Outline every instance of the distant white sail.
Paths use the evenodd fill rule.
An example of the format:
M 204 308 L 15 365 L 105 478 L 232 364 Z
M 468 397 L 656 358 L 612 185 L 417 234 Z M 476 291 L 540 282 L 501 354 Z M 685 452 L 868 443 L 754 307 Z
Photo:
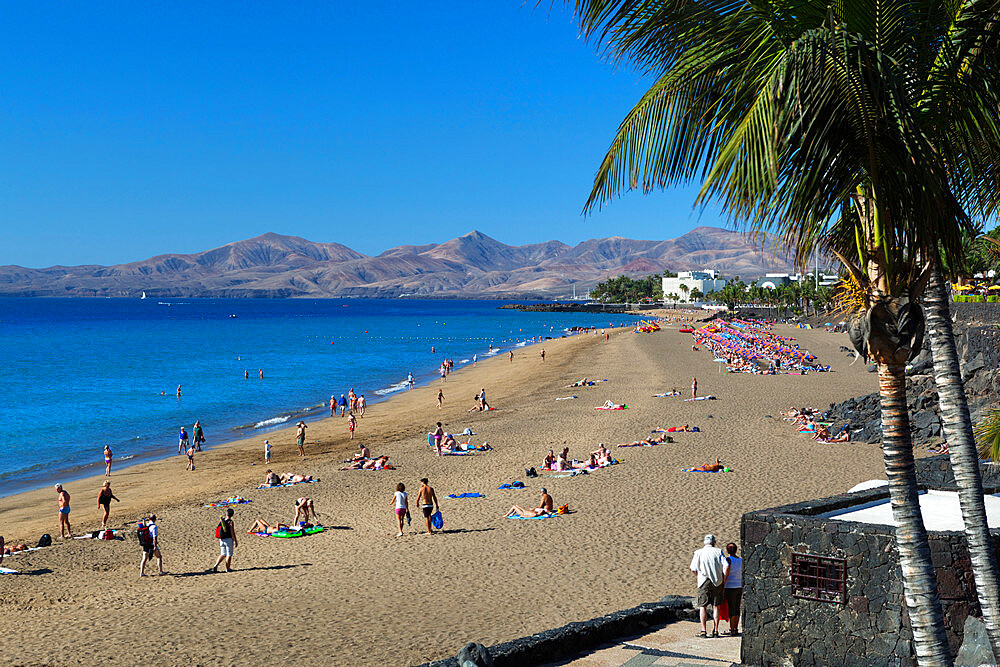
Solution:
M 145 292 L 143 290 L 141 297 L 141 299 L 146 299 L 147 297 Z

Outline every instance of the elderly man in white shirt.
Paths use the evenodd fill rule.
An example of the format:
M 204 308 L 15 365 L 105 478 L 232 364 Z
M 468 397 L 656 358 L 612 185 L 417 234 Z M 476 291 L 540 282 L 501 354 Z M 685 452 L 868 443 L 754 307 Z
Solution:
M 690 567 L 691 571 L 697 575 L 697 605 L 700 611 L 701 631 L 699 637 L 708 637 L 707 630 L 707 609 L 709 605 L 713 606 L 713 617 L 714 621 L 712 637 L 719 637 L 718 630 L 720 618 L 720 606 L 724 599 L 724 583 L 729 571 L 729 563 L 721 549 L 715 547 L 715 535 L 709 534 L 704 537 L 704 546 L 695 552 Z

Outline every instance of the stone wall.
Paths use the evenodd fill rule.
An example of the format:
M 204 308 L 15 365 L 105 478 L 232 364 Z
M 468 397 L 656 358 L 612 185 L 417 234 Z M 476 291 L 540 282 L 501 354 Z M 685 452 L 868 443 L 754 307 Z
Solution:
M 562 661 L 584 651 L 599 646 L 620 641 L 624 638 L 646 632 L 652 627 L 669 624 L 682 619 L 692 620 L 698 617 L 690 597 L 669 595 L 657 602 L 644 604 L 586 621 L 575 622 L 556 628 L 488 647 L 488 651 L 496 667 L 518 667 Z M 455 657 L 423 664 L 419 667 L 459 667 L 459 662 Z
M 915 461 L 916 475 L 919 482 L 930 488 L 949 491 L 956 491 L 957 487 L 948 454 L 920 458 Z M 985 492 L 991 494 L 1000 493 L 1000 466 L 980 463 L 980 472 Z
M 745 514 L 740 528 L 744 554 L 744 600 L 742 662 L 747 665 L 840 665 L 857 666 L 916 665 L 893 529 L 889 526 L 827 520 L 817 515 L 889 497 L 885 488 L 847 494 Z M 928 536 L 953 656 L 961 644 L 965 620 L 969 615 L 980 616 L 968 553 L 960 532 L 934 532 Z M 846 559 L 847 604 L 798 599 L 791 596 L 791 552 Z M 994 532 L 994 549 L 1000 549 L 1000 533 Z

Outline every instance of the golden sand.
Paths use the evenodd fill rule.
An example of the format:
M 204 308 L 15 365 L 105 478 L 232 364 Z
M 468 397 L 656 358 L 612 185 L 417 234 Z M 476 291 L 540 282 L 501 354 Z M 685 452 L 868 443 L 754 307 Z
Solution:
M 187 473 L 183 456 L 113 472 L 112 526 L 127 526 L 128 541 L 67 540 L 47 549 L 11 557 L 2 563 L 32 576 L 0 576 L 0 655 L 15 663 L 63 663 L 244 664 L 251 660 L 323 664 L 411 664 L 452 655 L 468 640 L 491 644 L 656 599 L 668 593 L 694 594 L 694 578 L 687 566 L 706 531 L 737 542 L 740 515 L 746 511 L 843 492 L 859 481 L 883 476 L 879 448 L 868 444 L 820 445 L 781 420 L 780 412 L 793 404 L 819 406 L 875 390 L 875 378 L 840 352 L 845 336 L 779 327 L 776 332 L 793 336 L 836 371 L 828 374 L 761 376 L 722 373 L 707 351 L 691 352 L 691 339 L 674 324 L 655 334 L 614 333 L 609 341 L 588 335 L 546 342 L 544 364 L 536 346 L 519 350 L 513 364 L 503 355 L 451 374 L 450 378 L 369 407 L 351 444 L 344 418 L 327 419 L 310 426 L 305 463 L 295 455 L 293 430 L 271 433 L 275 471 L 315 474 L 321 483 L 256 491 L 264 476 L 262 436 L 234 442 L 197 455 L 197 471 Z M 240 531 L 259 517 L 271 523 L 292 521 L 296 497 L 311 496 L 329 531 L 291 540 L 241 535 L 232 573 L 205 573 L 219 554 L 214 529 L 221 511 L 201 504 L 239 493 L 254 502 L 234 508 Z M 0 499 L 0 532 L 9 539 L 36 542 L 40 533 L 58 534 L 55 491 L 45 489 Z M 419 478 L 427 476 L 441 498 L 446 531 L 433 537 L 421 533 L 419 512 L 403 538 L 395 538 L 392 491 L 401 480 L 415 498 Z M 585 476 L 527 480 L 523 468 L 539 465 L 546 451 L 569 446 L 571 457 L 584 458 L 603 441 L 623 463 Z M 138 579 L 139 549 L 134 539 L 134 520 L 153 511 L 158 515 L 167 576 Z M 496 451 L 461 457 L 434 457 L 425 436 L 439 418 L 455 433 L 469 426 Z M 96 497 L 104 477 L 69 483 L 76 532 L 100 527 Z M 558 505 L 567 503 L 574 513 L 540 522 L 503 519 L 511 504 L 533 504 L 544 484 Z M 390 454 L 397 470 L 379 472 L 337 471 L 360 440 L 376 454 Z M 646 436 L 654 426 L 699 425 L 701 433 L 675 433 L 675 444 L 618 450 L 614 444 Z M 651 396 L 675 387 L 687 395 L 692 375 L 699 378 L 699 393 L 717 395 L 717 401 L 688 402 Z M 720 474 L 683 473 L 680 469 L 713 461 L 718 457 L 734 471 Z M 496 411 L 467 413 L 481 386 Z M 562 388 L 583 376 L 610 380 L 590 388 Z M 625 411 L 595 411 L 607 399 L 630 405 Z M 499 492 L 497 485 L 519 479 L 529 490 Z M 484 492 L 487 498 L 450 500 L 447 493 Z M 445 389 L 444 410 L 435 409 L 438 387 Z

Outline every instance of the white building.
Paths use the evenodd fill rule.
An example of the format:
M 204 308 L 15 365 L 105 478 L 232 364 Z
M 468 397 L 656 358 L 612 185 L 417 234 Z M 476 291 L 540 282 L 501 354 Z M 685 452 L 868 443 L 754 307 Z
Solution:
M 665 300 L 669 300 L 666 295 L 675 294 L 685 301 L 690 301 L 690 292 L 696 288 L 705 296 L 712 291 L 719 291 L 727 284 L 727 280 L 720 277 L 719 270 L 706 270 L 704 271 L 691 271 L 679 272 L 677 277 L 662 277 L 662 286 Z M 686 287 L 687 291 L 681 290 L 681 285 Z

